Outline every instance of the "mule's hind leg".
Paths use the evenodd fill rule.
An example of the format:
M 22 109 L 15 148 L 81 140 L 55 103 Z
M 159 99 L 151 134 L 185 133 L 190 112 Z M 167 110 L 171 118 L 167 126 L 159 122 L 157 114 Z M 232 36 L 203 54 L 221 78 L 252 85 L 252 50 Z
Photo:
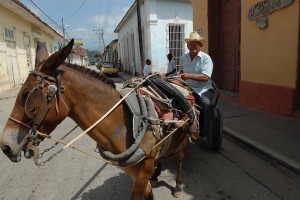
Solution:
M 182 144 L 181 145 L 178 152 L 178 169 L 176 181 L 176 185 L 173 192 L 173 196 L 176 198 L 179 198 L 181 195 L 182 190 L 181 186 L 183 181 L 183 162 L 185 155 L 185 150 L 187 143 L 187 135 L 186 138 Z
M 154 173 L 151 177 L 150 179 L 151 183 L 152 186 L 155 187 L 157 186 L 158 182 L 158 177 L 161 173 L 162 166 L 161 162 L 158 162 L 156 167 L 154 171 Z
M 134 178 L 133 183 L 132 195 L 131 200 L 140 200 L 144 197 L 147 200 L 153 200 L 154 198 L 151 185 L 149 181 L 150 176 L 153 174 L 154 170 L 154 160 L 153 158 L 149 158 L 149 159 L 144 160 L 142 166 L 140 167 L 138 175 Z

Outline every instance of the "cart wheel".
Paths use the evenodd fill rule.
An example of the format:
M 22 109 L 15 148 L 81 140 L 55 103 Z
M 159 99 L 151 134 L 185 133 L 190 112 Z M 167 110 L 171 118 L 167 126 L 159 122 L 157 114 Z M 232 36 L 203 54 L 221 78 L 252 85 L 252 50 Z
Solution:
M 208 139 L 207 144 L 208 144 L 208 148 L 213 151 L 219 151 L 221 147 L 222 142 L 223 126 L 223 117 L 221 111 L 217 108 L 211 108 L 212 115 L 211 122 L 211 128 L 208 135 Z

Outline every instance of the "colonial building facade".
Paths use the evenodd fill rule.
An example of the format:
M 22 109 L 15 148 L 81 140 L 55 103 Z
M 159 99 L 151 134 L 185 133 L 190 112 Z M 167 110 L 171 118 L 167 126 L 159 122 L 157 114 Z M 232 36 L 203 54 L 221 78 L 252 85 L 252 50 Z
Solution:
M 43 42 L 47 47 L 50 54 L 58 50 L 63 43 L 63 36 L 53 28 L 44 22 L 30 10 L 18 0 L 11 0 L 9 1 L 1 1 L 0 8 L 0 32 L 1 36 L 0 39 L 0 92 L 10 89 L 24 82 L 30 70 L 34 69 L 35 61 L 35 50 L 37 45 L 37 41 Z
M 171 52 L 179 65 L 179 59 L 187 50 L 184 42 L 184 38 L 189 36 L 189 34 L 192 30 L 192 7 L 191 0 L 157 0 L 145 1 L 145 0 L 141 2 L 141 14 L 142 34 L 141 32 L 142 37 L 144 57 L 144 61 L 141 61 L 137 17 L 137 6 L 135 1 L 133 4 L 116 28 L 115 31 L 118 35 L 119 47 L 118 52 L 125 71 L 135 73 L 142 74 L 143 67 L 146 59 L 152 60 L 152 70 L 159 72 L 166 72 L 167 66 L 167 54 Z
M 299 115 L 300 103 L 300 76 L 299 57 L 300 53 L 299 44 L 300 37 L 299 32 L 300 21 L 299 14 L 299 0 L 218 0 L 193 0 L 193 28 L 203 34 L 207 39 L 207 44 L 204 50 L 210 54 L 214 63 L 213 79 L 221 89 L 238 92 L 240 99 L 240 103 L 249 106 L 277 114 L 289 116 L 294 115 Z

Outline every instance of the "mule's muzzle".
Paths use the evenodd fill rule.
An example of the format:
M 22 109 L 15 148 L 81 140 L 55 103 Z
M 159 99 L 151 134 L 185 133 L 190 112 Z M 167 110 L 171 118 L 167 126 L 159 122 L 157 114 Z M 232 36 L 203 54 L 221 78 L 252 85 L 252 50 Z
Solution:
M 21 154 L 20 154 L 16 156 L 14 156 L 12 152 L 11 147 L 7 146 L 9 145 L 4 145 L 2 146 L 1 147 L 1 148 L 4 154 L 13 162 L 19 162 L 21 159 Z
M 7 145 L 5 145 L 2 147 L 1 148 L 4 154 L 8 156 L 10 154 L 11 150 L 11 148 Z

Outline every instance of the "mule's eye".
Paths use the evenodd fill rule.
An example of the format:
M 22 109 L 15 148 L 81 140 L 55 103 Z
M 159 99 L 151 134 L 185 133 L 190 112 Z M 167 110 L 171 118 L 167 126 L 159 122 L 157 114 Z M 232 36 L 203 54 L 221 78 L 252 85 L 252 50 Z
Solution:
M 29 94 L 29 92 L 25 92 L 23 95 L 23 99 L 25 99 L 26 100 Z

